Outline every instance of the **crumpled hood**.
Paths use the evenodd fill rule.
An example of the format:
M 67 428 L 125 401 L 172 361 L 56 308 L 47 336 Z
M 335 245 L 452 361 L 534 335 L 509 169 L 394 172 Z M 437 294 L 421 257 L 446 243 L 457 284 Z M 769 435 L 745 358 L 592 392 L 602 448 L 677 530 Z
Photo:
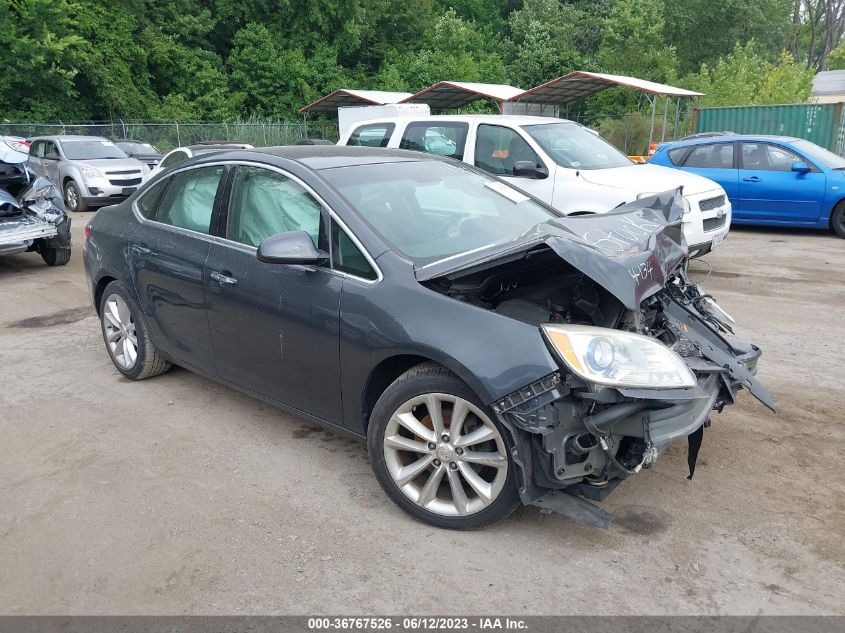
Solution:
M 645 164 L 598 170 L 583 170 L 579 172 L 581 178 L 590 183 L 631 191 L 633 197 L 642 192 L 657 193 L 683 187 L 685 195 L 697 194 L 715 190 L 720 187 L 717 183 L 699 175 L 679 170 L 651 164 Z
M 562 217 L 540 224 L 512 240 L 419 267 L 414 271 L 418 280 L 424 281 L 506 257 L 545 243 L 567 262 L 613 294 L 627 309 L 638 310 L 642 301 L 663 288 L 669 276 L 687 256 L 688 252 L 681 225 L 684 210 L 680 188 L 623 205 L 610 213 Z

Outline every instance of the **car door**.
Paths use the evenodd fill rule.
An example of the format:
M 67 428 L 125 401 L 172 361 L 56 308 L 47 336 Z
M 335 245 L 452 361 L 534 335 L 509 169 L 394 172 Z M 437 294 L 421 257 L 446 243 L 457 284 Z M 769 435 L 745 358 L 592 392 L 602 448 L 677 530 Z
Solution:
M 131 275 L 143 310 L 155 332 L 156 343 L 179 363 L 206 374 L 213 374 L 213 357 L 206 314 L 208 307 L 203 274 L 211 242 L 210 229 L 213 216 L 220 203 L 219 187 L 224 171 L 224 165 L 210 165 L 181 170 L 145 191 L 137 201 L 136 209 L 142 218 L 141 225 L 130 240 L 129 253 Z
M 60 170 L 59 165 L 61 158 L 57 143 L 50 141 L 45 141 L 43 158 L 42 162 L 44 174 L 50 181 L 58 186 L 61 186 Z
M 339 308 L 343 278 L 328 267 L 261 263 L 256 258 L 257 245 L 268 236 L 289 231 L 306 231 L 320 249 L 330 251 L 326 211 L 313 193 L 289 173 L 257 166 L 237 165 L 230 181 L 227 207 L 218 232 L 225 237 L 211 245 L 205 273 L 209 305 L 208 316 L 217 374 L 224 379 L 292 407 L 328 421 L 341 421 L 339 349 Z
M 730 200 L 734 201 L 739 195 L 739 172 L 735 155 L 737 145 L 731 141 L 722 143 L 709 143 L 697 145 L 692 147 L 682 164 L 684 171 L 690 171 L 714 181 L 721 185 Z
M 548 204 L 553 202 L 555 177 L 553 164 L 544 162 L 528 142 L 518 131 L 501 125 L 481 124 L 477 127 L 474 150 L 474 165 L 495 175 L 530 193 Z M 525 161 L 535 164 L 540 175 L 538 178 L 514 177 L 514 164 Z
M 29 156 L 27 161 L 27 165 L 30 170 L 38 176 L 46 176 L 43 164 L 43 158 L 45 143 L 43 140 L 37 140 L 32 143 L 30 149 Z
M 753 142 L 745 141 L 741 143 L 738 199 L 734 209 L 734 216 L 740 219 L 753 219 L 762 221 L 796 223 L 815 223 L 820 216 L 826 185 L 826 177 L 815 165 L 798 154 L 782 145 L 757 141 Z M 792 167 L 795 162 L 804 162 L 809 168 L 808 172 L 793 171 Z

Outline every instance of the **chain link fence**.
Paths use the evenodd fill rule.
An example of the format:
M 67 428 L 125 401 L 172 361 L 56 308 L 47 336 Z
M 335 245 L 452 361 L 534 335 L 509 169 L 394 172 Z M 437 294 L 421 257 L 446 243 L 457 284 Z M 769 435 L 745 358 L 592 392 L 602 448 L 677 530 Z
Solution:
M 257 147 L 262 147 L 292 144 L 303 139 L 324 139 L 336 142 L 338 138 L 337 123 L 332 121 L 298 122 L 285 121 L 216 123 L 204 122 L 135 122 L 119 121 L 73 123 L 51 122 L 0 122 L 0 134 L 30 138 L 37 136 L 63 134 L 99 136 L 111 139 L 128 138 L 150 143 L 164 153 L 175 147 L 189 145 L 201 142 L 226 140 L 252 144 Z

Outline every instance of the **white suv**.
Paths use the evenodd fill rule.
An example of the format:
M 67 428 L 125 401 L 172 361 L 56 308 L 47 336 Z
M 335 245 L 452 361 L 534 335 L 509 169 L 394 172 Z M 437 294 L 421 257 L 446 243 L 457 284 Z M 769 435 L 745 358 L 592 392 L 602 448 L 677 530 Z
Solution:
M 686 210 L 683 222 L 683 230 L 692 256 L 703 255 L 720 244 L 730 228 L 731 205 L 723 188 L 713 181 L 697 175 L 650 164 L 637 165 L 590 129 L 568 120 L 543 117 L 499 115 L 395 117 L 360 121 L 341 133 L 339 145 L 399 148 L 420 151 L 454 158 L 476 166 L 510 182 L 565 213 L 602 213 L 641 197 L 682 186 Z

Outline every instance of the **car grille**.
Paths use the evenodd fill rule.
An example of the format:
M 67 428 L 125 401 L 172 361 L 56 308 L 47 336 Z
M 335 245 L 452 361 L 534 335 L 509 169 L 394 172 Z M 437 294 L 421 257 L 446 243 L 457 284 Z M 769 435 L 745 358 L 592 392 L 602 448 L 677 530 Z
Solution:
M 701 211 L 707 211 L 715 209 L 724 206 L 725 202 L 725 195 L 719 196 L 702 200 L 699 203 L 699 207 Z
M 130 169 L 132 170 L 112 171 L 105 171 L 106 175 L 126 175 L 130 174 L 132 175 L 140 173 L 138 169 Z
M 727 215 L 722 215 L 721 217 L 717 217 L 709 218 L 703 220 L 703 230 L 706 232 L 715 230 L 724 226 L 727 220 Z
M 140 184 L 142 180 L 139 176 L 138 178 L 126 179 L 109 179 L 110 184 L 117 186 L 132 186 Z

